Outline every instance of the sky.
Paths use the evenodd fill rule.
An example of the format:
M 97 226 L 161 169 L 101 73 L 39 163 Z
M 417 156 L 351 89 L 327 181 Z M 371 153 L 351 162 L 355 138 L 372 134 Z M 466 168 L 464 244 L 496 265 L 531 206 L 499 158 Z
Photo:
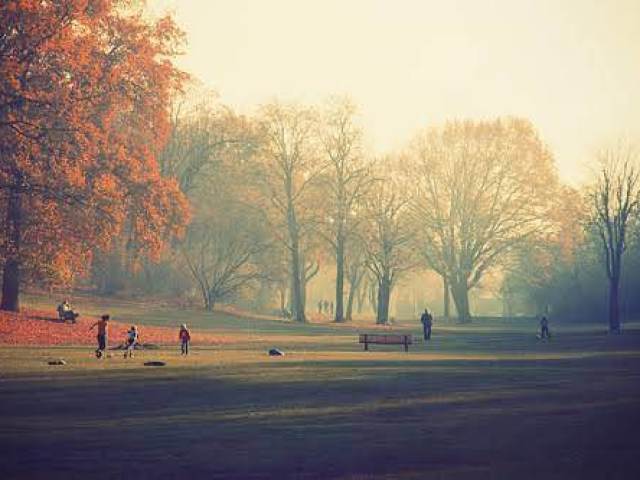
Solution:
M 184 55 L 176 63 L 219 94 L 220 101 L 243 113 L 251 113 L 258 105 L 275 99 L 315 103 L 331 95 L 349 95 L 359 106 L 369 148 L 378 155 L 402 146 L 421 128 L 460 118 L 486 119 L 507 115 L 526 117 L 532 121 L 556 158 L 560 175 L 567 183 L 578 184 L 588 176 L 587 166 L 598 149 L 622 139 L 640 142 L 640 0 L 442 0 L 147 0 L 153 13 L 171 12 L 188 37 Z

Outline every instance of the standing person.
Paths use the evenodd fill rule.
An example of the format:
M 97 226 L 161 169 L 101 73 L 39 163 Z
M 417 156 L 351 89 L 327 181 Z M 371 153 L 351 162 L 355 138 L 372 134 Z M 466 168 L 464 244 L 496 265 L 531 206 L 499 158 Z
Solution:
M 324 308 L 324 312 L 327 313 L 329 312 L 329 302 L 326 300 L 324 300 L 323 303 Z
M 542 316 L 540 322 L 540 339 L 550 339 L 550 332 L 548 324 L 548 320 L 546 316 Z
M 420 320 L 423 326 L 423 330 L 424 338 L 425 342 L 431 339 L 431 335 L 433 319 L 432 315 L 431 315 L 426 307 L 424 312 L 421 316 Z
M 138 342 L 139 337 L 137 327 L 133 324 L 127 333 L 127 336 L 125 344 L 125 349 L 124 358 L 133 358 L 133 351 L 135 346 Z
M 179 334 L 179 338 L 181 343 L 181 355 L 188 355 L 189 351 L 189 343 L 191 339 L 189 330 L 187 328 L 186 324 L 182 324 L 180 328 Z
M 322 314 L 323 301 L 321 299 L 318 303 L 318 313 L 321 314 Z
M 98 328 L 97 340 L 98 342 L 98 347 L 95 352 L 97 358 L 102 358 L 106 350 L 107 343 L 108 337 L 108 322 L 111 317 L 107 314 L 101 316 L 101 319 L 93 324 L 89 329 L 90 331 L 97 326 Z

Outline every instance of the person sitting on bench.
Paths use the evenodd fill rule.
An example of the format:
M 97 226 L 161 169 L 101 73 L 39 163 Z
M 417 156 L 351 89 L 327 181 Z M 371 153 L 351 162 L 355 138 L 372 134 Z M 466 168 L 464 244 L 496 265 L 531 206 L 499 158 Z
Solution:
M 75 323 L 77 318 L 79 315 L 78 313 L 74 312 L 69 303 L 66 299 L 57 307 L 58 314 L 61 321 L 65 322 L 69 320 L 73 323 Z

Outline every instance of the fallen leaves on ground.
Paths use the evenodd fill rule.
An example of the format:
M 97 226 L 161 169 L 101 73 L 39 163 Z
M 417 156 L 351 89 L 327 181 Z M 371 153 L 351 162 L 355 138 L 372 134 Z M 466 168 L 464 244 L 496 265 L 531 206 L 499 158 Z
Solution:
M 0 312 L 0 345 L 92 345 L 96 344 L 97 329 L 88 330 L 99 318 L 95 317 L 80 317 L 75 324 L 61 322 L 51 312 L 30 310 L 19 313 Z M 138 325 L 139 334 L 141 343 L 149 343 L 163 345 L 179 343 L 178 336 L 178 328 Z M 127 331 L 131 325 L 112 319 L 109 323 L 109 331 L 108 342 L 110 346 L 118 345 L 124 342 Z M 191 331 L 192 345 L 214 345 L 229 343 L 230 340 L 214 333 Z

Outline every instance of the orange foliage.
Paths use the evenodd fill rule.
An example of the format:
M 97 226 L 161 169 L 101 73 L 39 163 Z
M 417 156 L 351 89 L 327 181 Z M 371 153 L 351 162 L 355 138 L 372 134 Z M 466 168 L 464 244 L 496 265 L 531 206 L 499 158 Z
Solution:
M 168 107 L 172 93 L 180 89 L 186 76 L 169 61 L 183 41 L 182 34 L 169 16 L 151 24 L 128 2 L 113 0 L 62 0 L 51 2 L 36 0 L 0 1 L 0 22 L 3 32 L 0 44 L 0 130 L 2 161 L 0 165 L 0 260 L 6 263 L 10 256 L 17 258 L 22 271 L 38 277 L 66 281 L 87 268 L 93 248 L 109 248 L 113 237 L 126 229 L 137 252 L 158 257 L 167 239 L 183 232 L 187 219 L 187 203 L 175 181 L 161 177 L 156 158 L 167 139 L 169 128 Z M 11 214 L 10 198 L 19 198 L 20 215 Z M 8 232 L 20 232 L 12 238 Z
M 89 328 L 98 318 L 80 317 L 77 324 L 63 323 L 56 320 L 55 312 L 30 311 L 19 314 L 0 312 L 0 345 L 96 345 L 96 330 L 89 331 Z M 178 345 L 178 328 L 151 326 L 139 326 L 140 342 L 164 345 Z M 116 320 L 109 323 L 109 345 L 114 346 L 123 343 L 130 323 Z M 192 331 L 192 341 L 194 345 L 213 345 L 230 343 L 230 339 L 213 333 Z

